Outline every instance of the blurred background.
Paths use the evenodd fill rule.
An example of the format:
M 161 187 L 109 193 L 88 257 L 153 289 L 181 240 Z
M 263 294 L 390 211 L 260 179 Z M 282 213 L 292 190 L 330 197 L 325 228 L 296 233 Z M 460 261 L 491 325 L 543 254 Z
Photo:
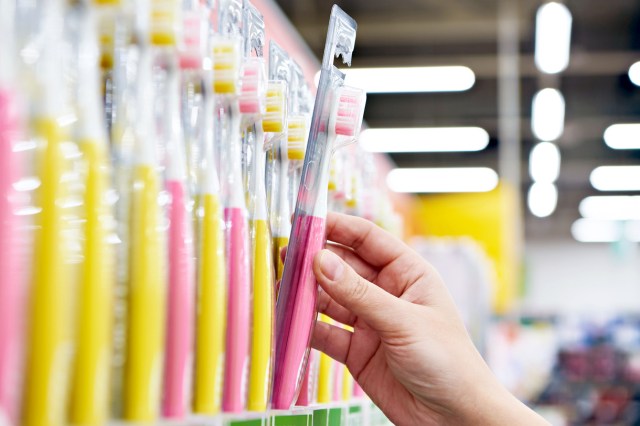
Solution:
M 636 242 L 640 241 L 640 43 L 640 4 L 633 0 L 580 0 L 548 3 L 538 0 L 395 0 L 358 0 L 337 2 L 359 22 L 350 83 L 366 86 L 368 97 L 365 119 L 369 128 L 360 139 L 365 150 L 387 153 L 392 163 L 386 184 L 399 195 L 397 206 L 405 219 L 405 234 L 422 254 L 443 271 L 469 328 L 500 376 L 520 397 L 538 406 L 557 424 L 638 424 L 640 265 Z M 326 19 L 332 3 L 318 0 L 277 0 L 280 6 L 317 56 L 323 51 Z

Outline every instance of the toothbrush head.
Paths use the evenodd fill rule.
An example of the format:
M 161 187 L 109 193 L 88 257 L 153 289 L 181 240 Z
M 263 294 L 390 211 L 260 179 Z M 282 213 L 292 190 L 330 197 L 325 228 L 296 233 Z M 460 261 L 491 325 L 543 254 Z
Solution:
M 227 38 L 215 38 L 213 45 L 213 62 L 214 78 L 213 85 L 214 93 L 220 95 L 234 95 L 237 91 L 237 82 L 239 63 L 239 44 L 236 40 Z
M 290 116 L 288 119 L 287 146 L 287 151 L 288 159 L 294 161 L 300 161 L 304 160 L 306 148 L 306 140 L 308 133 L 307 122 L 304 116 L 300 115 Z
M 263 132 L 280 133 L 284 131 L 284 127 L 286 111 L 286 83 L 283 81 L 269 81 L 267 86 L 266 103 L 266 112 L 263 118 Z
M 264 114 L 265 109 L 264 104 L 265 89 L 264 85 L 265 79 L 265 73 L 263 61 L 259 58 L 250 58 L 243 65 L 241 74 L 240 93 L 238 100 L 240 114 L 253 115 L 259 115 Z
M 338 136 L 343 136 L 349 138 L 349 140 L 355 140 L 358 138 L 363 118 L 364 108 L 366 101 L 366 93 L 361 89 L 345 86 L 341 86 L 337 92 L 336 99 L 331 114 L 329 126 L 331 132 Z
M 202 47 L 204 38 L 204 28 L 203 21 L 198 11 L 185 11 L 183 14 L 183 30 L 182 43 L 180 51 L 179 61 L 181 69 L 199 70 L 202 66 L 203 56 Z
M 181 4 L 178 0 L 151 0 L 150 23 L 150 44 L 157 46 L 175 46 L 178 40 L 180 16 Z

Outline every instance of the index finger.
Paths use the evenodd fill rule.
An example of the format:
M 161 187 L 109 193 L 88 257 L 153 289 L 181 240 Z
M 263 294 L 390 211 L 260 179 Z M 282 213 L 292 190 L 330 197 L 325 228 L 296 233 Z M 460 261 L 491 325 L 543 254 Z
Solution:
M 338 213 L 330 212 L 327 217 L 327 239 L 351 248 L 364 260 L 373 266 L 383 268 L 398 259 L 409 250 L 407 246 L 394 236 L 371 222 L 361 218 Z

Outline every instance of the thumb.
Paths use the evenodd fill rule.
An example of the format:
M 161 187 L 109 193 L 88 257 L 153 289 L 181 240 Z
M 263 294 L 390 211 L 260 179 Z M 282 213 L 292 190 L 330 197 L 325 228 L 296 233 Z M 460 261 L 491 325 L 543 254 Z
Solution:
M 401 327 L 401 321 L 404 316 L 402 312 L 401 300 L 360 276 L 345 262 L 338 256 L 325 248 L 316 255 L 313 267 L 315 276 L 322 289 L 338 303 L 366 322 L 369 326 L 378 331 L 393 331 Z

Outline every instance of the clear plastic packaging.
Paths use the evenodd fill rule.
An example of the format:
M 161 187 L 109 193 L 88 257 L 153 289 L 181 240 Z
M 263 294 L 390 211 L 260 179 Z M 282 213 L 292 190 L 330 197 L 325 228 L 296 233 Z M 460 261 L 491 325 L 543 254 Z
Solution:
M 257 9 L 249 2 L 245 0 L 243 26 L 244 32 L 245 58 L 239 103 L 240 110 L 247 126 L 245 133 L 246 147 L 250 149 L 247 164 L 249 171 L 249 210 L 252 252 L 252 309 L 250 365 L 247 407 L 248 411 L 265 411 L 268 407 L 272 367 L 273 343 L 274 279 L 271 233 L 267 215 L 267 203 L 265 191 L 265 137 L 263 129 L 263 120 L 270 97 L 265 89 L 266 75 L 263 54 L 265 39 L 263 18 Z
M 223 394 L 223 411 L 236 413 L 245 409 L 246 403 L 250 337 L 251 276 L 250 271 L 250 250 L 248 217 L 242 173 L 242 116 L 239 110 L 238 99 L 239 93 L 240 60 L 242 49 L 242 2 L 238 0 L 228 0 L 221 3 L 219 9 L 219 35 L 215 38 L 213 47 L 214 87 L 218 120 L 217 141 L 221 154 L 221 181 L 224 209 L 226 254 L 228 279 L 227 330 L 226 339 L 224 389 Z
M 335 56 L 342 56 L 343 62 L 350 63 L 355 40 L 356 23 L 335 4 L 332 10 L 319 83 L 311 126 L 308 148 L 306 153 L 288 250 L 276 308 L 276 351 L 272 399 L 273 409 L 289 409 L 296 398 L 306 369 L 311 334 L 316 318 L 317 285 L 312 270 L 314 256 L 321 250 L 325 242 L 325 227 L 327 204 L 328 175 L 331 155 L 335 149 L 355 140 L 360 128 L 365 95 L 362 91 L 343 87 L 344 74 L 332 65 Z

